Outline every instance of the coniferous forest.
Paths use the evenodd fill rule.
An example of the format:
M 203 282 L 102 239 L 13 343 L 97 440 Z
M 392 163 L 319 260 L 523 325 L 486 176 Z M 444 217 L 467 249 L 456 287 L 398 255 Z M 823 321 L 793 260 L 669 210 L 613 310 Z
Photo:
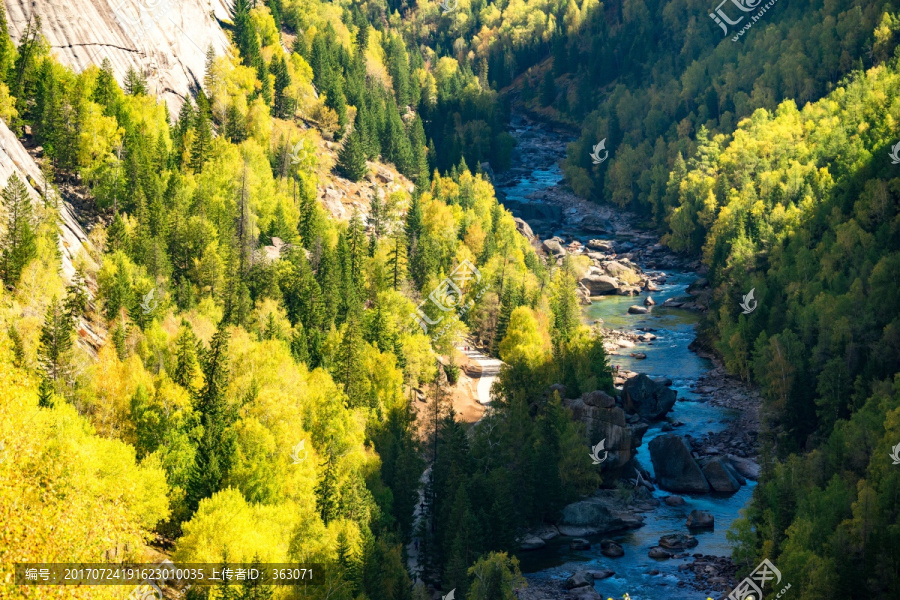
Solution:
M 776 1 L 744 32 L 730 21 L 765 7 L 759 0 L 734 0 L 728 6 L 694 0 L 461 0 L 441 3 L 392 0 L 233 0 L 212 13 L 228 47 L 198 49 L 204 68 L 177 107 L 162 98 L 149 69 L 122 66 L 98 50 L 86 65 L 64 60 L 36 3 L 7 0 L 0 13 L 0 598 L 263 600 L 561 600 L 724 598 L 765 559 L 780 571 L 761 597 L 801 600 L 900 599 L 900 46 L 900 6 L 885 0 Z M 703 404 L 671 370 L 664 379 L 644 377 L 635 342 L 621 342 L 622 328 L 636 329 L 638 345 L 666 334 L 588 315 L 616 295 L 600 285 L 640 297 L 617 312 L 691 316 L 691 351 L 756 400 L 746 452 L 683 435 L 684 405 Z M 134 585 L 27 585 L 16 563 L 156 563 L 315 564 L 316 585 L 179 585 L 157 580 L 159 595 L 135 595 Z M 563 135 L 567 144 L 554 164 L 571 211 L 607 215 L 605 230 L 555 238 L 505 205 L 504 183 L 531 171 L 521 119 L 537 134 Z M 717 551 L 666 547 L 669 583 L 648 583 L 647 567 L 618 567 L 610 546 L 660 559 L 624 533 L 652 529 L 672 498 L 688 501 L 688 526 L 666 532 L 708 543 L 690 524 L 708 510 L 716 514 Z M 666 483 L 654 443 L 677 436 L 711 495 L 693 495 Z M 658 269 L 644 259 L 655 252 L 692 279 L 672 312 Z M 728 501 L 716 482 L 744 480 Z M 727 521 L 707 503 L 721 500 L 735 514 Z M 581 542 L 598 549 L 590 558 L 572 558 Z M 712 17 L 720 7 L 730 20 L 720 26 Z M 625 244 L 615 230 L 638 232 Z

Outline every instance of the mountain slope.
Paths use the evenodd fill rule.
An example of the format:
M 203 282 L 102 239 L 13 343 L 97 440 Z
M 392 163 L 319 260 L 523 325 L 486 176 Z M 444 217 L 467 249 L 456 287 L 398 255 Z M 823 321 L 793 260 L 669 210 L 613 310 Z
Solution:
M 11 36 L 17 45 L 33 13 L 42 19 L 42 31 L 56 56 L 65 64 L 78 72 L 92 64 L 99 65 L 108 58 L 118 81 L 122 83 L 130 68 L 147 73 L 150 91 L 166 100 L 170 110 L 176 112 L 191 91 L 198 89 L 204 73 L 206 49 L 211 45 L 219 55 L 228 47 L 228 41 L 217 20 L 230 20 L 229 0 L 180 0 L 176 2 L 169 0 L 142 1 L 138 0 L 5 0 Z

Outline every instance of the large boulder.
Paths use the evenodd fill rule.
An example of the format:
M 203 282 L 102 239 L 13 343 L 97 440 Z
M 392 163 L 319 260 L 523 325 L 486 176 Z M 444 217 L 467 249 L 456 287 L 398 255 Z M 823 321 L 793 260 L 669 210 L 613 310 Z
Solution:
M 728 457 L 729 461 L 732 465 L 737 473 L 747 479 L 754 480 L 758 480 L 760 465 L 751 459 L 739 457 L 729 454 Z
M 549 239 L 542 242 L 542 249 L 549 254 L 551 254 L 555 257 L 566 256 L 566 250 L 558 240 L 554 239 Z
M 520 542 L 520 546 L 521 550 L 526 551 L 535 550 L 540 549 L 546 546 L 546 542 L 542 538 L 535 536 L 526 537 L 526 538 Z
M 695 547 L 699 544 L 698 540 L 692 535 L 683 533 L 676 533 L 674 534 L 664 535 L 659 540 L 659 546 L 671 550 L 681 550 Z
M 607 273 L 616 278 L 629 277 L 633 280 L 638 279 L 635 270 L 630 267 L 625 265 L 618 261 L 609 261 L 603 264 L 603 267 Z
M 664 549 L 659 547 L 654 547 L 649 550 L 648 555 L 650 558 L 659 559 L 667 559 L 671 558 L 672 554 Z
M 605 539 L 601 541 L 601 553 L 605 556 L 613 558 L 616 558 L 624 556 L 625 552 L 622 546 L 612 540 Z
M 686 524 L 689 529 L 710 529 L 714 528 L 714 516 L 710 513 L 706 511 L 696 510 L 697 509 L 691 511 L 687 519 Z
M 594 580 L 593 575 L 586 571 L 578 571 L 565 580 L 563 587 L 568 590 L 592 585 Z
M 616 295 L 619 289 L 619 282 L 614 278 L 606 275 L 595 273 L 589 273 L 579 281 L 589 290 L 591 296 L 609 295 Z
M 714 492 L 731 493 L 738 491 L 741 486 L 740 480 L 734 475 L 737 475 L 736 470 L 727 463 L 727 459 L 719 456 L 706 460 L 702 467 L 702 471 Z
M 569 548 L 572 550 L 579 551 L 587 550 L 591 549 L 591 544 L 587 539 L 583 538 L 573 538 L 569 544 Z
M 663 418 L 674 406 L 676 398 L 676 392 L 663 384 L 654 381 L 645 374 L 641 374 L 628 380 L 623 387 L 623 405 L 627 412 L 634 412 L 647 419 L 656 420 Z
M 514 218 L 516 229 L 525 237 L 530 241 L 535 237 L 533 231 L 526 221 L 520 218 Z
M 673 434 L 665 434 L 654 438 L 648 445 L 658 485 L 663 489 L 674 492 L 683 493 L 707 493 L 711 490 L 709 484 L 700 467 L 693 458 L 688 444 L 680 436 Z
M 567 597 L 571 600 L 603 600 L 601 594 L 594 589 L 593 585 L 583 586 L 575 588 L 569 591 Z
M 561 520 L 558 528 L 561 534 L 571 536 L 583 536 L 596 535 L 639 527 L 643 525 L 643 518 L 630 512 L 620 500 L 615 500 L 612 496 L 606 497 L 599 497 L 595 496 L 566 506 L 561 510 Z
M 594 250 L 598 250 L 604 252 L 609 252 L 613 250 L 614 246 L 614 242 L 607 240 L 592 239 L 587 242 L 587 247 Z
M 643 306 L 633 305 L 629 307 L 627 312 L 630 314 L 646 314 L 650 313 L 650 308 Z
M 602 463 L 602 471 L 607 472 L 622 468 L 635 456 L 637 448 L 641 445 L 646 426 L 632 425 L 627 423 L 624 410 L 616 404 L 615 399 L 600 390 L 584 394 L 580 399 L 565 399 L 564 405 L 572 410 L 573 418 L 585 424 L 585 442 L 591 446 L 605 439 L 604 449 L 608 452 L 607 460 Z

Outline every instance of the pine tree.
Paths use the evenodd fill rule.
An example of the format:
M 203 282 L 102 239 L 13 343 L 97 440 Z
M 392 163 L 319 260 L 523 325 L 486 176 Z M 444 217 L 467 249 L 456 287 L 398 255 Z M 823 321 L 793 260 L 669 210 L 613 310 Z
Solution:
M 321 464 L 325 468 L 322 472 L 318 483 L 315 490 L 316 502 L 316 507 L 323 522 L 327 528 L 330 521 L 334 520 L 338 515 L 339 491 L 337 488 L 338 483 L 337 472 L 337 467 L 333 449 L 329 446 L 326 460 Z
M 54 393 L 53 385 L 46 376 L 41 376 L 38 391 L 38 406 L 42 408 L 52 408 L 55 403 L 53 399 Z
M 203 351 L 200 359 L 203 382 L 201 388 L 195 393 L 194 408 L 199 416 L 202 433 L 197 446 L 194 465 L 189 476 L 187 488 L 189 505 L 192 511 L 196 509 L 200 501 L 219 491 L 230 469 L 234 443 L 234 435 L 230 428 L 234 417 L 226 402 L 225 393 L 228 384 L 229 372 L 227 361 L 228 334 L 223 321 L 211 340 L 209 349 Z
M 148 86 L 145 75 L 136 71 L 133 67 L 129 67 L 124 80 L 124 89 L 127 95 L 131 96 L 148 95 Z
M 207 96 L 211 96 L 213 93 L 213 89 L 217 83 L 216 77 L 214 72 L 215 58 L 216 58 L 215 51 L 211 44 L 207 46 L 205 62 L 205 68 L 203 82 L 204 91 Z
M 0 276 L 7 285 L 15 285 L 18 281 L 22 271 L 29 261 L 37 256 L 36 237 L 32 228 L 32 207 L 27 187 L 15 172 L 9 178 L 6 186 L 2 192 L 2 198 L 7 217 L 5 230 L 0 238 Z
M 204 164 L 209 157 L 212 140 L 212 129 L 210 121 L 209 106 L 208 102 L 202 91 L 197 96 L 197 108 L 195 112 L 194 127 L 195 135 L 191 149 L 190 167 L 193 171 L 198 173 L 202 172 Z
M 249 14 L 251 6 L 249 0 L 236 0 L 234 7 L 234 31 L 233 35 L 234 45 L 239 49 L 241 60 L 245 66 L 255 67 L 260 59 L 260 45 L 258 37 Z
M 367 171 L 366 156 L 361 139 L 361 135 L 359 127 L 355 127 L 348 137 L 338 154 L 337 170 L 342 175 L 352 181 L 360 181 L 365 175 Z
M 309 353 L 307 337 L 302 323 L 298 322 L 294 327 L 290 342 L 291 354 L 298 363 L 309 364 Z
M 173 381 L 187 390 L 192 390 L 192 384 L 196 372 L 197 364 L 197 355 L 198 341 L 189 322 L 182 318 L 181 329 L 175 341 L 175 366 L 172 376 Z
M 46 378 L 57 385 L 64 379 L 68 372 L 69 355 L 72 345 L 72 323 L 62 303 L 54 296 L 48 305 L 39 339 L 38 359 Z
M 407 245 L 405 233 L 400 229 L 392 238 L 392 243 L 387 265 L 390 272 L 391 282 L 394 291 L 399 290 L 406 277 L 407 257 Z
M 360 362 L 364 348 L 364 340 L 362 334 L 362 309 L 358 304 L 349 310 L 345 324 L 340 348 L 334 375 L 336 381 L 343 384 L 344 392 L 351 408 L 362 406 L 366 403 L 363 392 L 365 388 L 365 374 L 360 367 Z
M 274 85 L 273 108 L 273 112 L 276 117 L 284 119 L 290 118 L 293 113 L 293 101 L 287 94 L 287 89 L 291 84 L 290 77 L 286 62 L 282 56 L 276 56 L 272 61 L 270 68 L 275 78 Z
M 220 566 L 219 572 L 223 574 L 221 578 L 216 584 L 215 588 L 217 592 L 215 596 L 216 600 L 238 600 L 237 590 L 233 589 L 230 584 L 230 580 L 223 575 L 230 569 L 228 557 L 227 547 L 223 548 L 222 559 Z

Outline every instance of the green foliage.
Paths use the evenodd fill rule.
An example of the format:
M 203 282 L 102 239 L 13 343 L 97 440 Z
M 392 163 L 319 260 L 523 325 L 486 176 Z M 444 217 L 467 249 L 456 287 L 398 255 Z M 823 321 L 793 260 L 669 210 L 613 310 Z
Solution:
M 28 262 L 37 256 L 36 237 L 33 228 L 33 220 L 31 202 L 27 188 L 15 172 L 10 177 L 2 192 L 3 206 L 7 216 L 5 229 L 0 237 L 0 276 L 7 285 L 15 285 Z

